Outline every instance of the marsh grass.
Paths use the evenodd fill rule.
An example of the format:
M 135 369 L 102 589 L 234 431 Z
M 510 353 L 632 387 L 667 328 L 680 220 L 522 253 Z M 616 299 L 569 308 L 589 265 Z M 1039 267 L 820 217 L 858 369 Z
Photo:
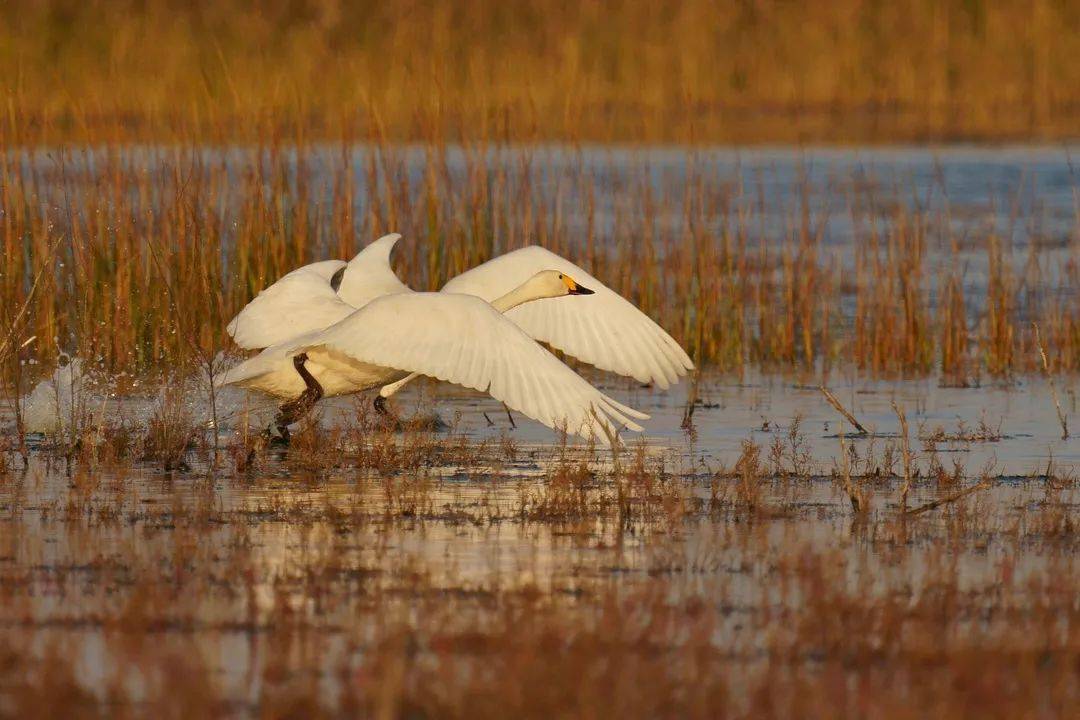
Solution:
M 886 444 L 863 444 L 872 461 L 843 449 L 836 477 L 820 476 L 809 461 L 797 472 L 772 475 L 766 451 L 749 441 L 734 470 L 703 477 L 641 444 L 627 448 L 618 464 L 569 448 L 551 447 L 531 461 L 541 472 L 525 478 L 513 466 L 525 450 L 496 443 L 465 448 L 459 438 L 368 430 L 360 416 L 329 433 L 307 436 L 290 457 L 265 448 L 256 474 L 213 479 L 180 472 L 161 477 L 156 461 L 118 471 L 80 462 L 70 476 L 45 469 L 43 450 L 20 476 L 0 475 L 0 625 L 0 709 L 25 716 L 137 713 L 153 708 L 213 715 L 434 714 L 456 716 L 543 716 L 615 710 L 624 716 L 750 714 L 835 715 L 837 708 L 872 708 L 884 718 L 924 711 L 962 717 L 974 707 L 1019 714 L 1036 705 L 1066 712 L 1080 696 L 1075 665 L 1080 649 L 1076 608 L 1076 478 L 1064 472 L 1003 479 L 963 472 L 945 484 L 930 476 L 933 458 L 917 457 L 909 513 L 898 504 L 903 478 L 887 471 Z M 396 466 L 371 467 L 352 443 L 361 439 L 384 456 L 399 455 Z M 333 465 L 318 464 L 322 441 L 344 448 Z M 211 449 L 206 442 L 188 449 L 189 465 L 204 465 Z M 90 651 L 104 677 L 89 682 L 82 659 Z M 792 422 L 783 442 L 797 448 L 801 424 Z M 858 508 L 851 507 L 844 482 L 857 489 Z
M 7 86 L 0 138 L 17 145 L 194 140 L 213 143 L 273 138 L 522 141 L 766 142 L 1054 139 L 1074 137 L 1080 74 L 1068 59 L 1078 55 L 1077 13 L 1072 5 L 1049 0 L 992 2 L 955 0 L 933 5 L 913 0 L 876 6 L 850 0 L 826 4 L 737 4 L 682 0 L 658 8 L 651 3 L 435 2 L 406 3 L 250 2 L 93 2 L 16 0 L 0 9 L 7 40 L 0 49 L 0 74 Z
M 199 429 L 185 400 L 188 396 L 189 389 L 183 385 L 166 385 L 161 391 L 149 417 L 143 448 L 143 459 L 159 462 L 167 472 L 176 469 L 188 469 L 184 459 L 190 446 L 195 442 Z
M 957 421 L 955 430 L 951 431 L 946 430 L 944 426 L 939 425 L 929 428 L 921 423 L 918 429 L 918 438 L 925 444 L 936 444 L 948 443 L 953 444 L 990 443 L 999 442 L 1003 436 L 1001 428 L 1005 419 L 999 418 L 996 424 L 991 421 L 983 414 L 974 425 L 969 427 L 962 419 Z
M 34 359 L 47 368 L 59 350 L 76 353 L 132 380 L 166 365 L 212 376 L 230 345 L 224 331 L 225 322 L 262 288 L 299 264 L 328 257 L 348 257 L 373 238 L 392 230 L 404 233 L 394 267 L 416 289 L 434 289 L 456 274 L 503 251 L 536 242 L 579 262 L 668 328 L 700 364 L 738 373 L 751 366 L 799 372 L 853 364 L 871 376 L 940 374 L 945 384 L 965 385 L 1037 370 L 1054 373 L 1080 370 L 1080 275 L 1076 244 L 1069 241 L 1043 256 L 1052 239 L 1035 235 L 1022 256 L 994 233 L 973 228 L 960 246 L 948 218 L 882 198 L 866 199 L 867 190 L 838 181 L 823 187 L 798 179 L 785 192 L 799 201 L 790 209 L 767 207 L 753 200 L 763 190 L 726 177 L 707 153 L 687 153 L 687 179 L 674 186 L 656 182 L 646 165 L 620 171 L 624 179 L 612 184 L 607 166 L 570 149 L 556 155 L 540 147 L 427 145 L 422 151 L 390 145 L 325 147 L 266 144 L 219 153 L 189 145 L 142 148 L 108 146 L 91 154 L 57 149 L 46 154 L 15 150 L 0 154 L 5 216 L 0 232 L 0 312 L 8 337 L 38 337 L 3 361 L 5 384 L 19 390 L 29 379 L 19 363 Z M 806 196 L 819 190 L 850 196 L 853 256 L 846 262 L 824 243 L 824 229 L 834 216 L 829 210 L 810 212 Z M 985 290 L 973 290 L 967 277 L 971 265 L 985 268 Z M 1040 328 L 1046 368 L 1036 347 L 1033 322 Z M 778 212 L 788 229 L 770 228 Z M 598 203 L 606 208 L 604 221 L 596 219 Z

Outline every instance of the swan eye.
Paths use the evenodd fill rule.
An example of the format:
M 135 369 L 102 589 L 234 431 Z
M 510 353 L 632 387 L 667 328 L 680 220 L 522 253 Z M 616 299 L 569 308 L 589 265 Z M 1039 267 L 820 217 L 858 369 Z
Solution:
M 563 275 L 561 274 L 559 274 L 558 277 L 561 281 L 563 279 Z

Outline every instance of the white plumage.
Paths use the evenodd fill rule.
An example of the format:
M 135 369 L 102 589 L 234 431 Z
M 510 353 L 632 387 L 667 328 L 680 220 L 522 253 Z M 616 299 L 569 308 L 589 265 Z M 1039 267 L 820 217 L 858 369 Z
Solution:
M 334 273 L 348 264 L 342 261 L 330 260 L 306 265 L 289 273 L 261 292 L 230 321 L 226 329 L 238 346 L 247 349 L 260 349 L 291 339 L 304 332 L 327 327 L 350 314 L 355 308 L 344 302 L 332 288 L 330 280 Z
M 556 299 L 542 299 L 507 310 L 506 316 L 532 337 L 598 368 L 666 389 L 693 368 L 692 361 L 670 335 L 629 302 L 573 263 L 539 246 L 529 246 L 495 258 L 452 279 L 442 288 L 443 292 L 474 295 L 492 302 L 541 269 L 554 269 L 568 274 L 595 293 L 570 304 L 563 303 Z
M 614 423 L 638 431 L 642 428 L 631 419 L 648 417 L 617 402 L 599 392 L 481 298 L 447 293 L 408 293 L 377 298 L 335 325 L 269 348 L 217 378 L 218 385 L 233 384 L 267 391 L 287 398 L 303 393 L 306 385 L 295 371 L 282 372 L 283 365 L 302 352 L 307 354 L 306 368 L 322 383 L 326 396 L 369 389 L 404 378 L 411 371 L 485 392 L 515 410 L 543 424 L 585 437 L 605 442 L 607 431 L 618 432 Z
M 577 265 L 539 246 L 529 246 L 495 258 L 450 280 L 441 291 L 479 296 L 491 303 L 542 270 L 553 269 L 565 272 L 596 293 L 567 305 L 554 297 L 517 306 L 507 312 L 507 317 L 533 337 L 593 366 L 666 389 L 693 368 L 693 362 L 675 340 L 649 317 Z M 290 339 L 302 333 L 324 329 L 378 296 L 411 291 L 398 279 L 390 264 L 390 253 L 400 234 L 389 234 L 369 244 L 351 262 L 329 261 L 314 263 L 291 272 L 259 294 L 227 327 L 231 336 L 242 348 L 259 349 Z M 345 267 L 337 294 L 330 285 L 331 276 Z
M 389 259 L 392 248 L 401 235 L 391 233 L 371 243 L 350 262 L 335 260 L 316 262 L 292 271 L 258 294 L 227 326 L 228 333 L 242 349 L 261 349 L 290 340 L 304 333 L 323 329 L 339 321 L 377 297 L 411 291 L 392 271 Z M 343 271 L 335 288 L 331 281 L 338 271 Z
M 228 330 L 240 347 L 266 350 L 216 379 L 221 384 L 238 384 L 286 398 L 296 397 L 306 388 L 291 359 L 306 352 L 306 369 L 318 380 L 326 396 L 355 392 L 383 385 L 381 395 L 387 398 L 421 373 L 490 393 L 511 407 L 551 427 L 564 427 L 570 432 L 594 437 L 612 419 L 632 429 L 641 429 L 627 417 L 647 417 L 602 395 L 534 341 L 539 340 L 595 367 L 666 388 L 694 367 L 689 357 L 668 333 L 626 300 L 565 258 L 533 245 L 493 259 L 449 281 L 439 293 L 414 293 L 395 276 L 389 256 L 400 235 L 390 234 L 371 243 L 350 262 L 325 261 L 298 268 L 263 291 L 229 323 Z M 566 301 L 566 287 L 543 285 L 557 276 L 561 283 L 566 275 L 594 292 Z

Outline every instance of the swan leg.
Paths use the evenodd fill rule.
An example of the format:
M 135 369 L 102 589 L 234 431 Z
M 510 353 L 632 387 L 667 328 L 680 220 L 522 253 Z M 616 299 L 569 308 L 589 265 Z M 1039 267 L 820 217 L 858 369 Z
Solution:
M 324 394 L 323 388 L 305 367 L 307 357 L 306 353 L 301 353 L 293 358 L 294 367 L 305 383 L 306 388 L 296 399 L 282 405 L 274 422 L 283 440 L 288 443 L 290 437 L 288 426 L 305 416 Z

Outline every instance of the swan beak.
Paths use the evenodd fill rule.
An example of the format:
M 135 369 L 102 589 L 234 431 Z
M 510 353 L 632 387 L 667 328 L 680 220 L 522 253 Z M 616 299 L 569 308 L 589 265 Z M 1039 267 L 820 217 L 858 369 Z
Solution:
M 594 291 L 582 286 L 575 281 L 568 275 L 561 275 L 562 279 L 568 290 L 568 294 L 573 295 L 589 295 L 594 294 Z

